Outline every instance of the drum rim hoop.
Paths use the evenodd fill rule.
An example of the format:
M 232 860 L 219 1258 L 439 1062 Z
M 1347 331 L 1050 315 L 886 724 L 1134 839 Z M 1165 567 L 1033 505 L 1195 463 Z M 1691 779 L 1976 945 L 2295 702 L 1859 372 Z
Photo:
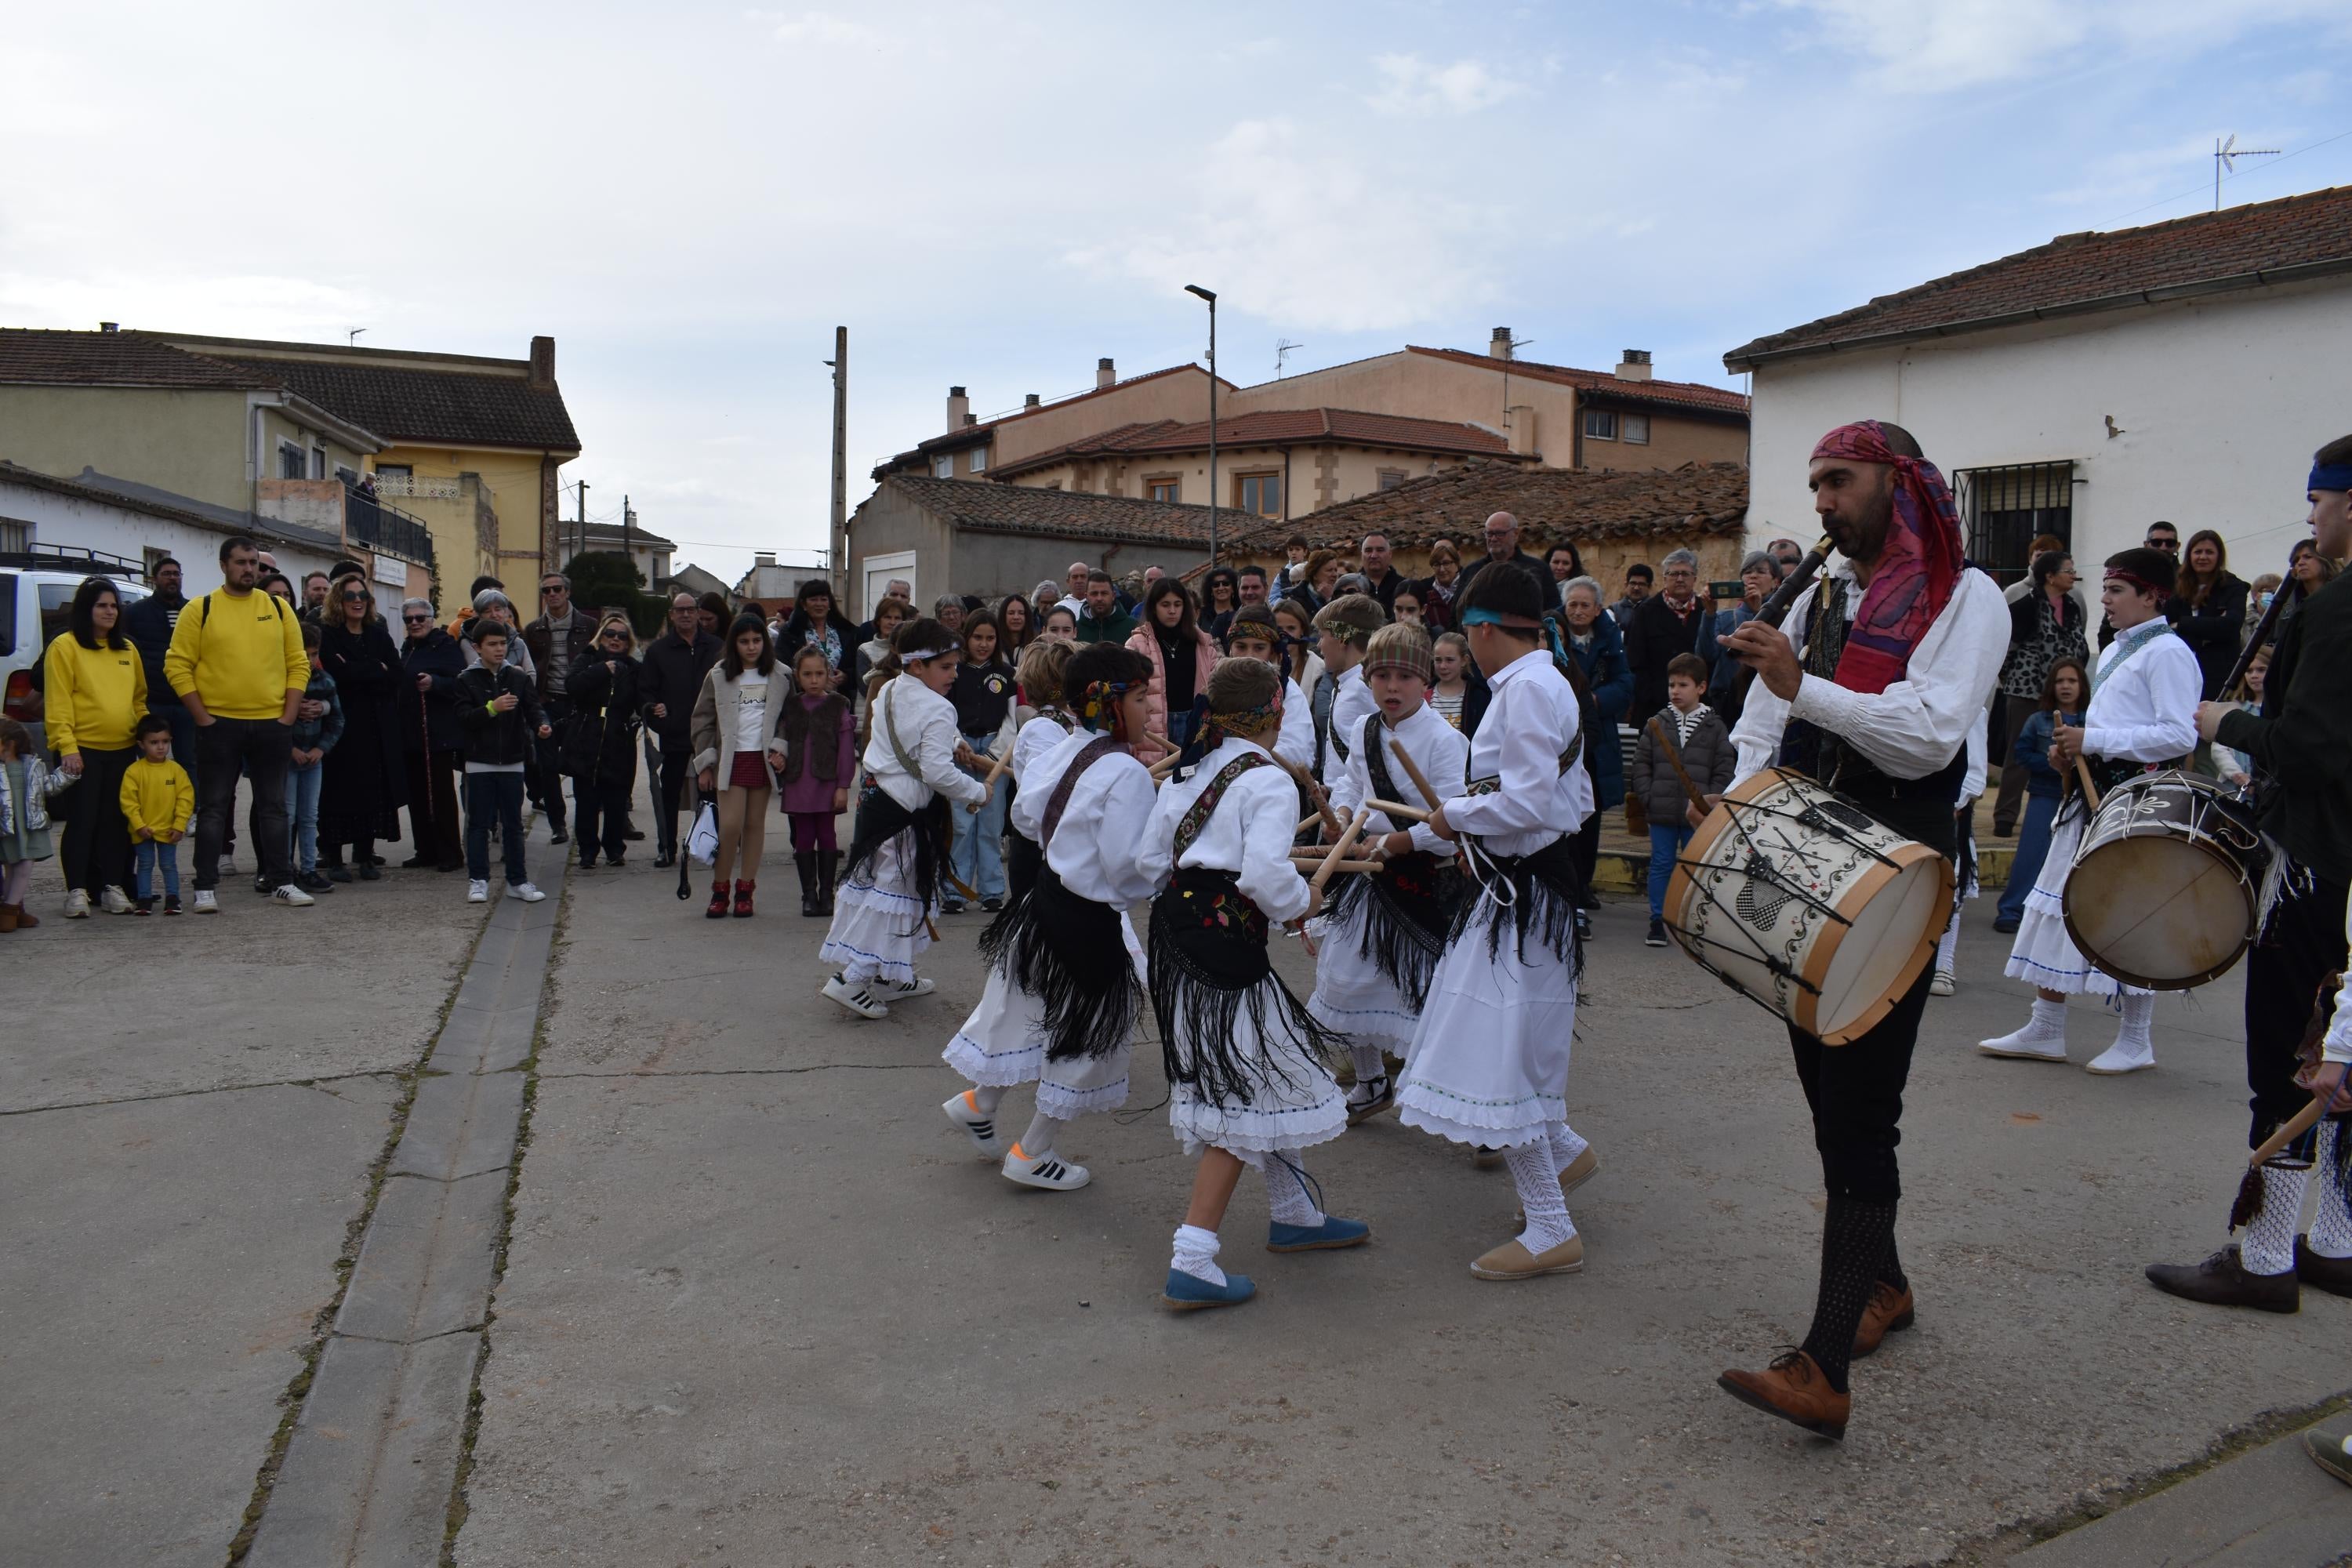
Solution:
M 1820 987 L 1840 945 L 1853 926 L 1840 921 L 1824 931 L 1808 959 L 1819 955 L 1819 965 L 1809 963 L 1804 976 L 1812 988 L 1803 994 L 1798 1023 L 1827 1047 L 1846 1045 L 1876 1026 L 1915 984 L 1931 958 L 1941 935 L 1941 928 L 1930 921 L 1899 971 L 1895 984 L 1880 998 L 1831 1037 L 1811 1026 L 1819 1019 Z M 1894 864 L 1875 866 L 1853 885 L 1857 891 L 1867 887 L 1869 894 L 1861 900 L 1865 908 L 1892 882 L 1927 860 L 1936 864 L 1940 891 L 1931 907 L 1951 908 L 1958 875 L 1950 859 L 1926 845 L 1906 839 L 1884 853 Z

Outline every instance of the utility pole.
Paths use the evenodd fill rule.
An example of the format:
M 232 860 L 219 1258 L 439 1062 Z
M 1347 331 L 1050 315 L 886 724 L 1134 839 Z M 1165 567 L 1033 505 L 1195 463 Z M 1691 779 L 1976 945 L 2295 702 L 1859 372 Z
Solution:
M 830 521 L 827 561 L 829 576 L 834 577 L 837 605 L 855 603 L 848 596 L 849 584 L 846 580 L 845 501 L 845 437 L 846 423 L 847 328 L 836 326 L 834 360 L 827 362 L 833 369 L 834 399 Z M 870 614 L 872 605 L 859 605 Z
M 623 511 L 624 535 L 624 554 L 634 571 L 633 514 L 628 504 L 629 499 L 625 491 Z
M 1216 410 L 1217 377 L 1216 374 L 1215 327 L 1216 293 L 1196 285 L 1187 285 L 1185 290 L 1203 300 L 1209 310 L 1209 412 L 1210 432 L 1209 475 L 1210 501 L 1208 561 L 1212 570 L 1216 565 L 1218 535 L 1218 456 Z
M 588 482 L 583 479 L 578 484 L 576 536 L 574 556 L 584 552 L 586 542 L 586 497 L 589 488 Z

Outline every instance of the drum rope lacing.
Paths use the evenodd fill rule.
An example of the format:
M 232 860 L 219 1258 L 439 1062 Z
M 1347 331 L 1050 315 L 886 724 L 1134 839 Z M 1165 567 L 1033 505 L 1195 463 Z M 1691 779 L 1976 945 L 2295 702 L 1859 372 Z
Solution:
M 1773 975 L 1819 997 L 1821 991 L 1784 961 L 1765 951 L 1712 886 L 1701 881 L 1699 872 L 1712 868 L 1704 862 L 1677 858 L 1676 862 L 1708 905 L 1730 918 L 1755 951 L 1749 952 L 1675 925 L 1672 929 L 1685 941 L 1685 951 L 1702 969 L 1736 989 L 1741 989 L 1732 977 L 1690 948 L 1695 945 L 1713 948 L 1755 961 Z M 1744 812 L 1801 823 L 1811 805 L 1796 812 L 1752 802 L 1720 802 L 1727 811 L 1728 824 L 1748 852 L 1749 875 L 1778 890 L 1786 901 L 1794 901 L 1849 929 L 1853 922 L 1819 896 L 1791 881 L 1766 854 L 1743 818 Z M 1895 868 L 1895 861 L 1868 846 L 1857 846 L 1863 854 L 1887 868 Z

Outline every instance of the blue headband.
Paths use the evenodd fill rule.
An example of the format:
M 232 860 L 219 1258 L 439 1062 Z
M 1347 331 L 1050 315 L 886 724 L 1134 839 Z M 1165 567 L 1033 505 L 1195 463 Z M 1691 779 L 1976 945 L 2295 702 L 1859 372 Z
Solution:
M 1470 609 L 1463 613 L 1459 623 L 1465 628 L 1482 625 L 1494 625 L 1507 630 L 1531 633 L 1540 629 L 1539 621 L 1528 617 L 1509 615 L 1481 607 Z
M 2322 490 L 2343 491 L 2352 490 L 2352 464 L 2320 465 L 2315 463 L 2312 468 L 2306 487 L 2306 490 Z

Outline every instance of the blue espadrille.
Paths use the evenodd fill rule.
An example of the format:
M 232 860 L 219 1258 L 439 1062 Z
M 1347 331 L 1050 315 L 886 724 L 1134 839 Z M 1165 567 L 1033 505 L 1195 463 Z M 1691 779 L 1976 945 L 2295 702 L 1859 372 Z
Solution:
M 1171 1268 L 1163 1289 L 1162 1301 L 1176 1310 L 1190 1310 L 1234 1305 L 1245 1301 L 1255 1295 L 1255 1285 L 1247 1277 L 1228 1273 L 1224 1285 L 1217 1285 L 1201 1278 Z
M 1369 1226 L 1364 1222 L 1328 1215 L 1318 1226 L 1304 1226 L 1270 1223 L 1267 1251 L 1279 1253 L 1349 1247 L 1362 1244 L 1369 1238 Z

